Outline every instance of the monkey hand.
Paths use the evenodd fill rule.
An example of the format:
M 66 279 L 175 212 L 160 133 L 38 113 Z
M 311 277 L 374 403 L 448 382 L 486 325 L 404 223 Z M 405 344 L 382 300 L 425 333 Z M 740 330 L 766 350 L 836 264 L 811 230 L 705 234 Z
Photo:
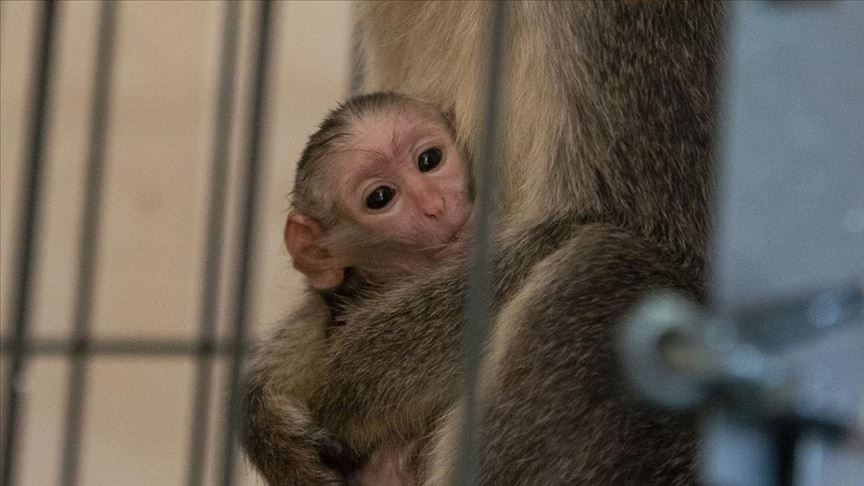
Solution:
M 346 477 L 360 467 L 360 461 L 354 453 L 331 434 L 314 424 L 305 405 L 299 401 L 270 395 L 258 387 L 246 394 L 247 418 L 244 443 L 248 456 L 270 486 L 344 486 L 348 484 Z
M 312 431 L 311 435 L 318 448 L 321 461 L 330 468 L 337 471 L 346 477 L 350 477 L 362 467 L 363 463 L 361 457 L 341 440 L 321 427 L 317 427 Z

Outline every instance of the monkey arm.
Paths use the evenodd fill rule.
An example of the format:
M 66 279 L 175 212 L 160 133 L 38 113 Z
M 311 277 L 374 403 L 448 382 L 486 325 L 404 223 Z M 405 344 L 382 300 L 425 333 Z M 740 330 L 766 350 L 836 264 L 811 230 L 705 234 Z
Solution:
M 312 385 L 324 375 L 321 359 L 325 344 L 325 333 L 329 320 L 329 312 L 320 296 L 311 293 L 298 310 L 277 328 L 272 336 L 258 345 L 246 374 L 245 392 L 246 421 L 243 440 L 247 454 L 271 486 L 287 485 L 340 485 L 345 483 L 344 476 L 358 464 L 338 464 L 334 460 L 332 469 L 322 462 L 327 456 L 353 459 L 351 455 L 342 450 L 340 442 L 316 424 L 306 404 Z M 340 466 L 348 470 L 340 472 Z
M 364 454 L 389 441 L 410 440 L 428 433 L 431 420 L 440 415 L 455 396 L 459 344 L 459 334 L 464 292 L 461 268 L 454 265 L 423 282 L 406 282 L 403 286 L 365 301 L 364 307 L 344 314 L 347 325 L 333 330 L 328 343 L 326 357 L 328 373 L 310 400 L 310 406 L 322 425 L 343 439 L 354 449 Z
M 332 431 L 360 453 L 365 454 L 379 445 L 394 440 L 408 440 L 426 435 L 457 397 L 462 322 L 466 289 L 466 273 L 462 262 L 452 262 L 437 269 L 430 275 L 412 276 L 363 301 L 343 315 L 348 325 L 334 330 L 327 343 L 326 360 L 327 374 L 311 397 L 310 406 L 322 426 Z M 552 252 L 565 241 L 577 223 L 573 218 L 559 218 L 542 223 L 528 229 L 502 235 L 496 256 L 493 305 L 495 309 L 509 298 L 535 262 Z

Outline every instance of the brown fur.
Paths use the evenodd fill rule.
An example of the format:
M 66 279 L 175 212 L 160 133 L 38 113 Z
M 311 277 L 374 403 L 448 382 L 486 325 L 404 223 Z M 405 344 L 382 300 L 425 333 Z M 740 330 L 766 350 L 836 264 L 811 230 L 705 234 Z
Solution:
M 500 203 L 506 221 L 497 242 L 493 307 L 496 316 L 483 378 L 485 441 L 482 450 L 481 484 L 687 484 L 694 481 L 693 424 L 642 408 L 624 399 L 618 389 L 611 342 L 614 324 L 635 300 L 654 287 L 672 287 L 699 298 L 703 287 L 711 171 L 710 144 L 721 5 L 702 1 L 628 2 L 512 2 L 512 43 L 501 177 L 503 185 Z M 304 336 L 303 320 L 290 323 L 291 335 L 270 344 L 278 353 L 260 356 L 251 382 L 267 384 L 250 389 L 250 403 L 288 397 L 308 405 L 306 419 L 335 435 L 362 456 L 386 446 L 435 437 L 426 462 L 419 467 L 424 484 L 445 484 L 451 472 L 458 419 L 459 352 L 466 269 L 455 261 L 419 278 L 409 276 L 345 310 L 346 323 L 325 340 L 299 347 L 289 339 Z M 476 148 L 482 113 L 478 112 L 487 47 L 483 43 L 487 2 L 400 3 L 361 3 L 375 89 L 394 89 L 455 109 L 457 133 L 468 147 Z M 262 420 L 251 411 L 247 449 L 272 484 L 328 484 L 316 479 L 334 471 L 271 439 L 281 433 L 278 422 Z M 265 416 L 287 416 L 264 408 L 256 411 Z M 300 482 L 297 470 L 312 479 Z

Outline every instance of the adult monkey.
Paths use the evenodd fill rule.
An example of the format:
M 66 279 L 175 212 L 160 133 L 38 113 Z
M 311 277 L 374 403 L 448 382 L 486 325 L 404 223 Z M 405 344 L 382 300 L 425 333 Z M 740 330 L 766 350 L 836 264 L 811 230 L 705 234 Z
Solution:
M 702 1 L 602 2 L 530 2 L 509 4 L 512 41 L 508 66 L 499 212 L 504 216 L 495 265 L 493 311 L 496 315 L 483 376 L 485 442 L 481 452 L 482 484 L 684 484 L 694 481 L 692 425 L 628 403 L 618 391 L 611 343 L 613 325 L 638 297 L 655 287 L 673 287 L 699 298 L 703 289 L 711 168 L 709 150 L 722 5 Z M 409 277 L 345 312 L 346 324 L 326 340 L 316 326 L 287 328 L 256 363 L 249 396 L 250 424 L 247 442 L 253 460 L 276 485 L 284 468 L 329 471 L 312 450 L 303 464 L 285 462 L 280 452 L 285 426 L 277 414 L 267 414 L 269 402 L 282 399 L 309 406 L 302 425 L 332 432 L 360 455 L 436 433 L 429 462 L 418 473 L 429 484 L 444 484 L 450 475 L 458 418 L 450 412 L 458 399 L 458 369 L 465 270 L 458 262 L 418 279 Z M 483 113 L 477 113 L 488 50 L 485 44 L 488 2 L 393 3 L 359 5 L 370 51 L 375 88 L 394 89 L 455 108 L 457 131 L 468 147 L 476 147 Z

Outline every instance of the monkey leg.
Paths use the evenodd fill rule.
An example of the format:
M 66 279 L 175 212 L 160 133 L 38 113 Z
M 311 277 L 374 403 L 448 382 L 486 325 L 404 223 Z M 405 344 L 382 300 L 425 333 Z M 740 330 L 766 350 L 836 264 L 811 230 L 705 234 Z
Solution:
M 346 485 L 345 478 L 360 466 L 359 458 L 337 438 L 318 426 L 306 404 L 307 398 L 314 383 L 322 379 L 325 364 L 320 361 L 326 346 L 325 333 L 330 314 L 319 295 L 310 295 L 296 313 L 285 320 L 268 339 L 259 343 L 245 376 L 245 402 L 246 420 L 243 439 L 247 455 L 271 486 L 308 485 Z
M 602 485 L 635 484 L 678 485 L 694 483 L 694 430 L 692 424 L 640 406 L 625 399 L 619 385 L 613 347 L 615 325 L 636 299 L 652 288 L 667 286 L 691 293 L 699 284 L 682 280 L 676 265 L 665 263 L 659 252 L 624 230 L 606 225 L 589 225 L 579 229 L 568 243 L 537 265 L 498 316 L 481 376 L 483 385 L 481 395 L 484 429 L 480 484 L 537 485 Z M 443 426 L 433 452 L 427 485 L 449 484 L 460 434 L 460 417 L 457 407 Z

